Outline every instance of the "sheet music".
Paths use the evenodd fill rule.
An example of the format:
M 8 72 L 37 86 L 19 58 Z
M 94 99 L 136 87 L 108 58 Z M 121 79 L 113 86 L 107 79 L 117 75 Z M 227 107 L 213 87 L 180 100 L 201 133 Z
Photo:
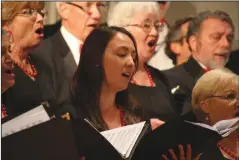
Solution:
M 50 118 L 46 112 L 43 106 L 41 105 L 27 112 L 22 114 L 15 118 L 3 124 L 2 125 L 2 137 L 4 137 L 20 131 L 31 127 L 36 125 L 47 121 L 51 119 Z
M 232 126 L 239 121 L 239 117 L 237 117 L 235 118 L 226 120 L 222 120 L 218 122 L 213 126 L 210 126 L 206 124 L 202 123 L 197 123 L 186 121 L 186 122 L 196 125 L 209 129 L 213 130 L 217 132 L 221 135 L 222 135 L 230 131 L 231 134 L 233 132 L 230 130 L 235 129 Z
M 145 122 L 141 122 L 133 125 L 129 125 L 127 126 L 114 129 L 102 132 L 101 133 L 115 148 L 122 156 L 126 158 L 129 157 L 130 154 L 134 145 L 138 138 L 145 124 Z
M 223 120 L 216 123 L 213 127 L 221 134 L 226 132 L 230 130 L 230 129 L 235 123 L 239 121 L 239 117 L 238 117 L 231 119 L 227 120 Z

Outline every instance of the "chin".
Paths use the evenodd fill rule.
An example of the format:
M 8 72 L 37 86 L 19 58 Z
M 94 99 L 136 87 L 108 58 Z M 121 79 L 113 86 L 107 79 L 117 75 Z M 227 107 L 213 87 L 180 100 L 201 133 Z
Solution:
M 210 63 L 210 69 L 215 69 L 224 68 L 226 64 L 226 61 L 222 61 L 224 62 L 214 62 Z
M 41 41 L 39 39 L 38 41 L 34 41 L 36 42 L 30 44 L 29 47 L 29 48 L 33 48 L 32 49 L 36 47 L 40 44 Z
M 128 84 L 124 86 L 119 86 L 116 90 L 116 92 L 120 92 L 127 89 L 128 88 Z
M 2 93 L 9 89 L 10 88 L 15 84 L 15 80 L 10 80 L 12 81 L 2 82 L 2 87 L 1 85 L 2 89 L 1 87 Z

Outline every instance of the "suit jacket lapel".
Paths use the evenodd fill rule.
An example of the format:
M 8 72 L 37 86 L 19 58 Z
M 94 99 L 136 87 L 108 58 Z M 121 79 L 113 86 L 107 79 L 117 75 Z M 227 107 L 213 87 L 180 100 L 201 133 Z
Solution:
M 62 62 L 61 64 L 56 64 L 62 66 L 66 76 L 71 79 L 75 71 L 77 66 L 73 56 L 70 50 L 61 33 L 60 30 L 56 33 L 56 34 L 53 40 L 55 51 L 53 51 L 57 54 L 60 54 L 60 56 L 56 56 L 60 58 L 59 61 L 55 61 L 59 63 Z
M 187 72 L 191 75 L 192 79 L 192 84 L 190 84 L 190 88 L 193 88 L 198 79 L 204 74 L 204 71 L 203 70 L 196 60 L 191 56 L 189 60 L 185 63 L 184 67 L 186 72 Z
M 71 52 L 69 51 L 66 55 L 63 60 L 64 62 L 65 73 L 68 78 L 71 79 L 72 79 L 73 76 L 77 67 L 76 63 L 73 56 Z

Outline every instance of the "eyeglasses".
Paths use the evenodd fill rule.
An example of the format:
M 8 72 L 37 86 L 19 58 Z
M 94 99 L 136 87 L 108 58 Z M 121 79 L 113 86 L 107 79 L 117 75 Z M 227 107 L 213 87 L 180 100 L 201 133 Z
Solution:
M 92 13 L 91 12 L 90 10 L 93 5 L 93 3 L 89 3 L 89 5 L 85 6 L 81 6 L 71 2 L 65 2 L 68 4 L 78 8 L 84 12 L 88 14 Z M 106 9 L 107 5 L 102 3 L 97 3 L 96 6 L 99 11 L 104 11 L 102 10 Z
M 157 21 L 154 23 L 150 20 L 146 20 L 144 21 L 140 24 L 133 24 L 127 25 L 124 27 L 130 26 L 134 26 L 139 27 L 146 33 L 150 33 L 153 27 L 159 32 L 161 32 L 163 30 L 164 24 L 159 21 Z
M 233 101 L 237 99 L 239 99 L 239 95 L 236 95 L 238 94 L 234 91 L 231 92 L 224 96 L 225 95 L 216 95 L 207 97 L 207 99 L 210 98 L 217 98 L 224 99 L 229 101 Z
M 24 9 L 23 11 L 17 14 L 17 15 L 22 16 L 30 17 L 34 20 L 35 18 L 36 20 L 37 14 L 39 14 L 44 18 L 46 18 L 46 12 L 43 10 L 29 9 Z

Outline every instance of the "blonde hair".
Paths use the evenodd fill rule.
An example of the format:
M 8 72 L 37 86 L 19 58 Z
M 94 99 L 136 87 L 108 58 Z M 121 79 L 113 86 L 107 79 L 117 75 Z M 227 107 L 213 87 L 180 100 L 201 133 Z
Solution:
M 158 17 L 159 20 L 161 18 L 159 5 L 158 4 L 157 2 L 119 2 L 116 4 L 114 4 L 114 6 L 109 8 L 107 22 L 109 26 L 120 26 L 120 27 L 131 24 L 131 22 L 135 15 L 139 13 L 151 13 L 151 12 L 155 13 Z
M 31 8 L 31 9 L 35 9 L 39 10 L 44 8 L 45 4 L 44 2 L 38 2 L 40 1 L 35 2 L 35 1 L 14 2 L 8 1 L 3 1 L 5 2 L 1 2 L 2 6 L 2 26 L 6 25 L 7 23 L 11 23 L 15 16 L 24 9 Z
M 204 114 L 200 107 L 200 102 L 210 96 L 215 95 L 215 94 L 228 88 L 228 84 L 234 84 L 238 86 L 239 88 L 239 76 L 230 71 L 230 70 L 226 68 L 223 68 L 219 69 L 215 69 L 211 71 L 204 74 L 197 82 L 193 89 L 192 94 L 192 106 L 195 113 L 199 115 L 196 116 L 202 116 L 202 114 Z

